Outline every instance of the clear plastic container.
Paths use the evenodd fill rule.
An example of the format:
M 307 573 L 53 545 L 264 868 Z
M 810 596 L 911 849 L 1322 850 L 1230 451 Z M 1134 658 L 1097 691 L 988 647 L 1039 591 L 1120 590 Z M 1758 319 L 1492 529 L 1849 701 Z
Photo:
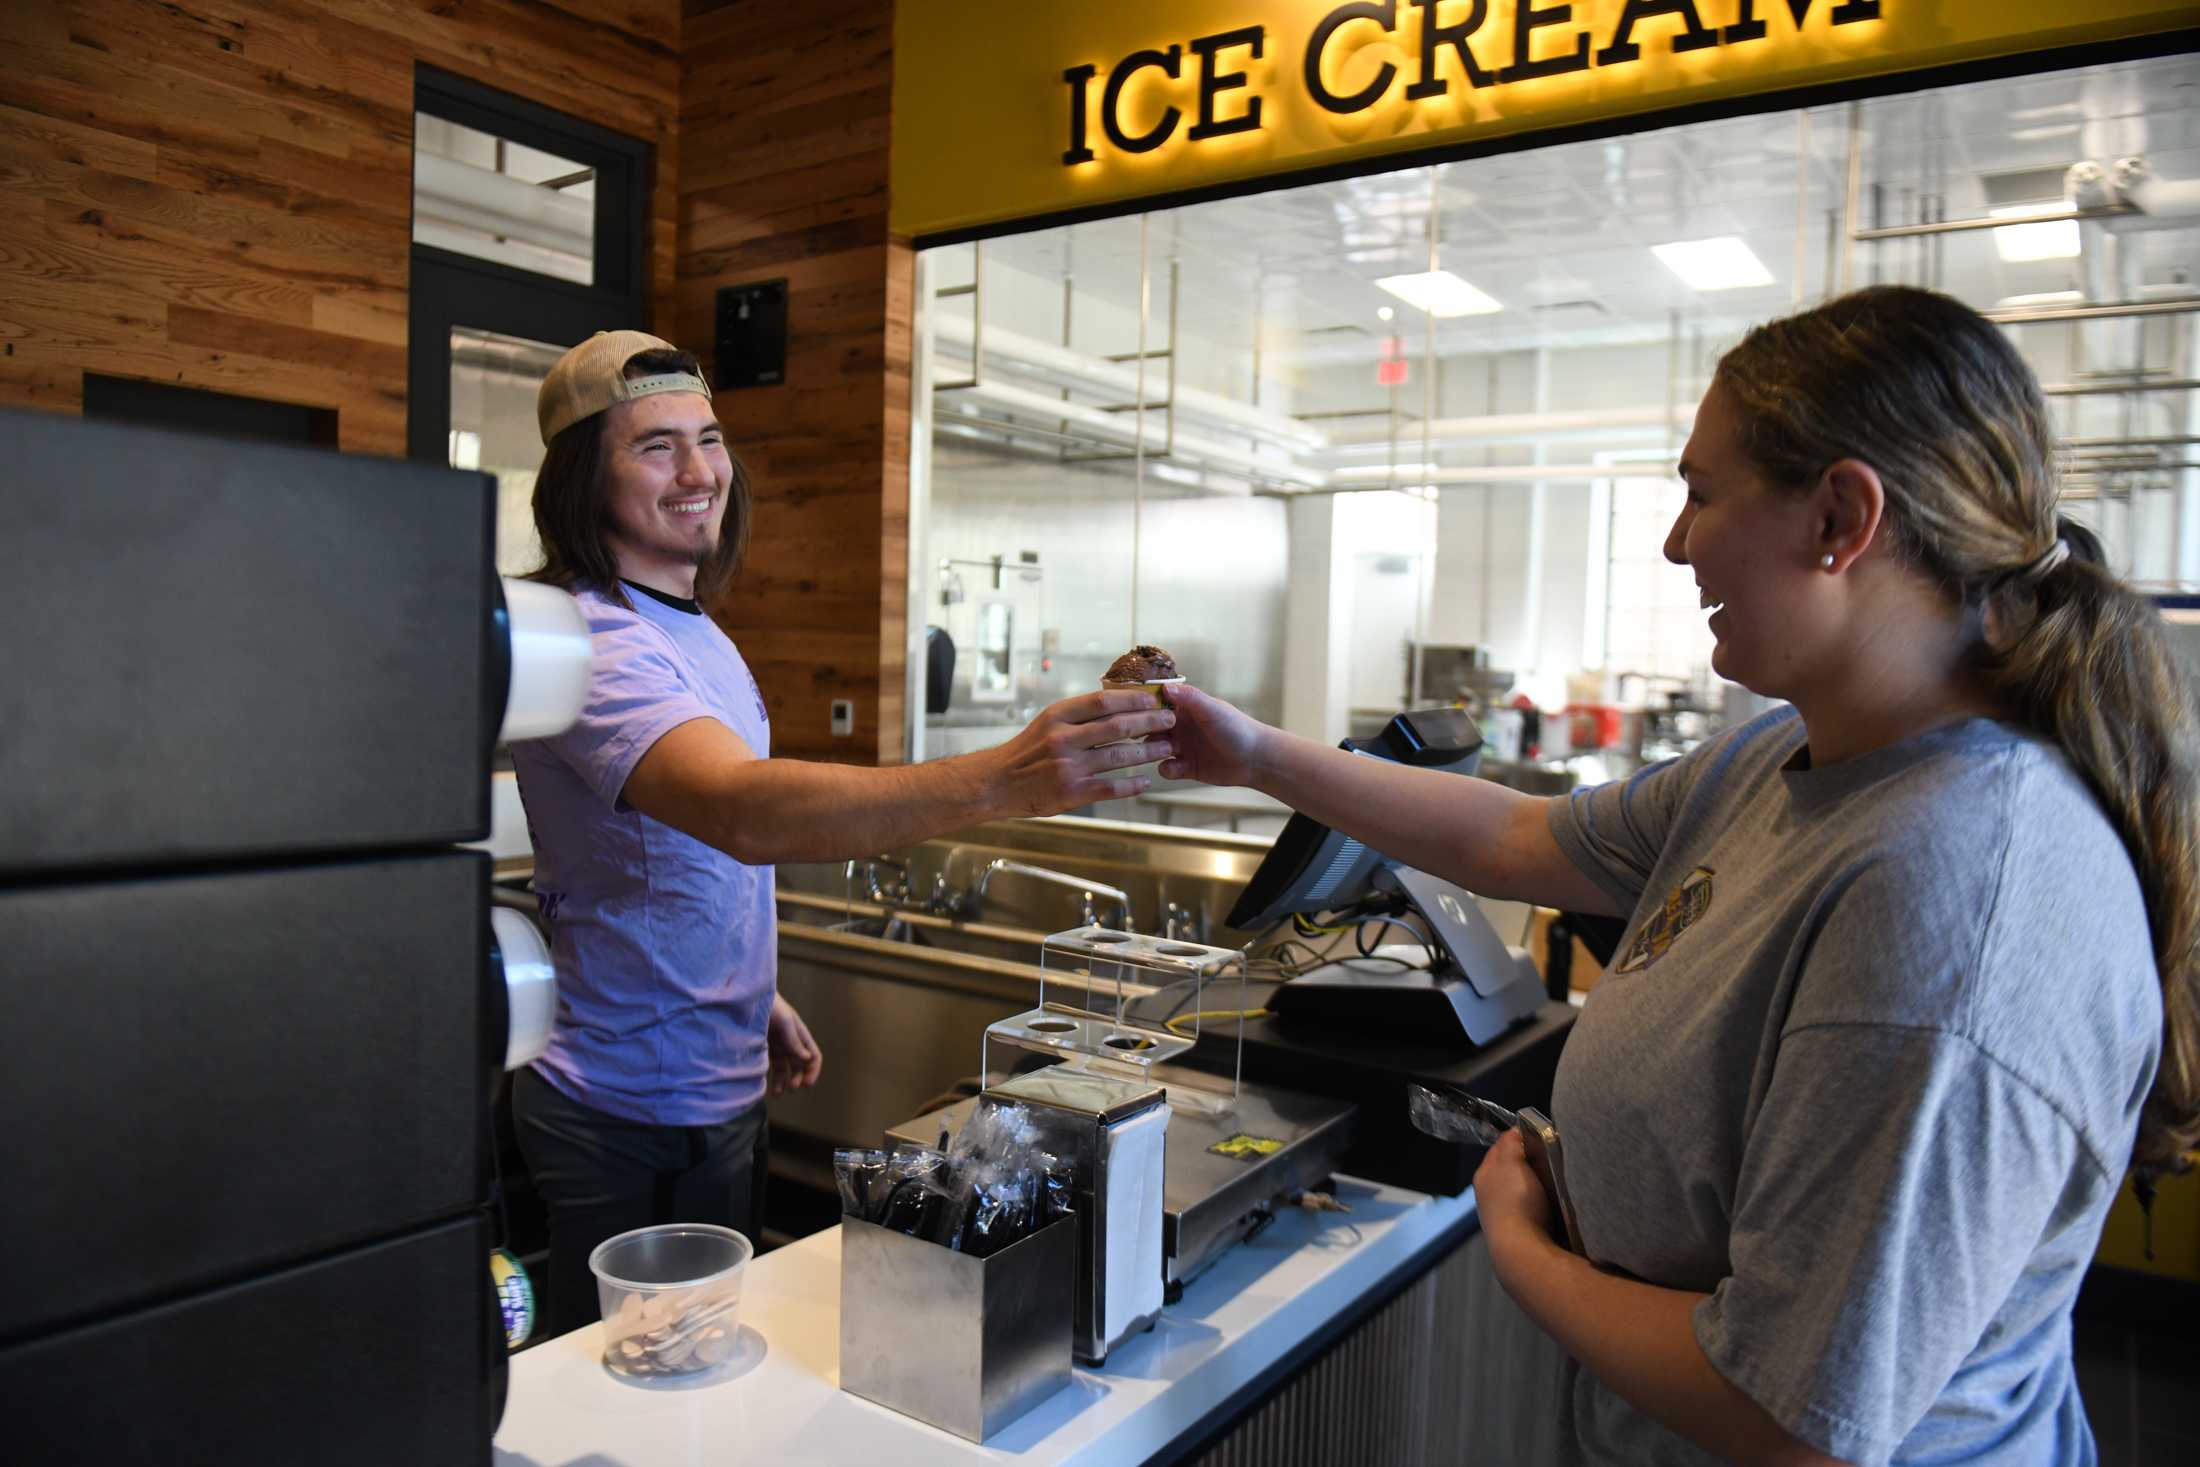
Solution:
M 749 1239 L 735 1230 L 711 1224 L 685 1223 L 645 1227 L 614 1236 L 596 1247 L 590 1257 L 604 1323 L 604 1362 L 610 1369 L 634 1377 L 694 1375 L 728 1361 L 736 1352 L 739 1304 L 746 1267 L 754 1251 Z

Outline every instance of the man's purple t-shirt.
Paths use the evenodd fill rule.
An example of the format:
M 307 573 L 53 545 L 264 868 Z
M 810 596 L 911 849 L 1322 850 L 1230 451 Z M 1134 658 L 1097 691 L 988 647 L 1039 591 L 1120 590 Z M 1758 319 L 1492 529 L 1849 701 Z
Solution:
M 652 1125 L 709 1125 L 731 1118 L 762 1098 L 767 1068 L 766 1025 L 777 982 L 773 867 L 749 866 L 628 806 L 620 797 L 632 769 L 661 736 L 682 724 L 707 717 L 725 724 L 761 757 L 769 754 L 769 724 L 758 686 L 731 641 L 710 617 L 629 591 L 632 609 L 585 588 L 576 593 L 591 629 L 593 664 L 586 705 L 576 724 L 560 735 L 511 745 L 535 852 L 535 887 L 550 930 L 559 991 L 555 1032 L 535 1067 L 558 1091 L 591 1108 Z

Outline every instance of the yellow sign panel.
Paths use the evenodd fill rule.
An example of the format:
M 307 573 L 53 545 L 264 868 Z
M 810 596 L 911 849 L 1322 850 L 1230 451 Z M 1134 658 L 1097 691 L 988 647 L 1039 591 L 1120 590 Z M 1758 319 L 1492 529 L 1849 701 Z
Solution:
M 896 6 L 891 222 L 897 235 L 924 236 L 1400 154 L 1437 150 L 1762 93 L 2176 30 L 2194 24 L 2195 5 L 2122 0 L 1419 0 L 917 0 Z

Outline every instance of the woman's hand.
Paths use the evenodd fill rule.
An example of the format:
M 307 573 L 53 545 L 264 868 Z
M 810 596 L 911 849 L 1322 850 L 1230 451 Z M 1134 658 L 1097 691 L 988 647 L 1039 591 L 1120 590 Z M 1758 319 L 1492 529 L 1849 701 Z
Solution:
M 1712 1365 L 1694 1334 L 1693 1315 L 1709 1294 L 1665 1287 L 1602 1271 L 1554 1239 L 1552 1209 L 1518 1131 L 1509 1131 L 1489 1149 L 1474 1178 L 1477 1207 L 1497 1281 L 1530 1319 L 1604 1385 L 1641 1411 L 1725 1461 L 1788 1464 L 1794 1467 L 1843 1467 L 1842 1463 L 1801 1441 Z
M 1477 1212 L 1501 1281 L 1505 1278 L 1507 1263 L 1525 1247 L 1554 1246 L 1552 1207 L 1540 1179 L 1528 1161 L 1522 1136 L 1516 1131 L 1507 1131 L 1487 1152 L 1474 1177 Z
M 767 1025 L 767 1048 L 768 1054 L 767 1097 L 814 1085 L 822 1070 L 822 1052 L 799 1014 L 785 998 L 775 993 Z
M 1175 756 L 1162 762 L 1159 772 L 1166 778 L 1194 780 L 1213 785 L 1246 785 L 1252 782 L 1266 737 L 1274 731 L 1230 705 L 1187 684 L 1165 685 L 1161 692 L 1178 714 L 1174 734 Z

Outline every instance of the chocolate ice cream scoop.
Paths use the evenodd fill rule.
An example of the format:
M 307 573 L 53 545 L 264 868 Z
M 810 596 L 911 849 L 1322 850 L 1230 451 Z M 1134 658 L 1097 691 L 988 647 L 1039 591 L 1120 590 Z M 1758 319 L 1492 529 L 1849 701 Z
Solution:
M 1117 658 L 1103 674 L 1102 684 L 1133 684 L 1157 682 L 1180 679 L 1181 675 L 1171 654 L 1158 646 L 1139 644 Z

